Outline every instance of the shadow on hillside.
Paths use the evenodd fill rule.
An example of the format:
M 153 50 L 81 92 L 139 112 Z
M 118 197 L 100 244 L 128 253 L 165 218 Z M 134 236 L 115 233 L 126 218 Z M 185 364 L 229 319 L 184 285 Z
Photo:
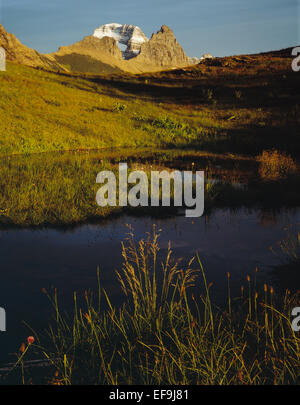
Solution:
M 183 105 L 206 104 L 209 106 L 219 107 L 217 106 L 240 108 L 266 108 L 296 106 L 299 96 L 300 81 L 295 82 L 294 76 L 286 79 L 281 77 L 272 77 L 261 83 L 251 83 L 251 81 L 246 85 L 236 81 L 216 84 L 198 81 L 194 83 L 187 80 L 185 83 L 169 86 L 165 83 L 150 83 L 138 81 L 126 81 L 99 77 L 87 79 L 106 88 L 107 95 L 113 96 L 122 99 L 134 99 L 138 96 L 141 100 L 147 100 L 151 99 L 156 102 L 173 103 Z M 118 94 L 120 91 L 127 94 Z M 207 95 L 212 92 L 211 98 Z
M 87 55 L 83 55 L 75 53 L 63 55 L 54 55 L 57 62 L 70 68 L 73 72 L 99 74 L 99 72 L 103 72 L 105 74 L 122 73 L 122 70 L 116 67 L 112 66 L 93 58 L 93 57 Z

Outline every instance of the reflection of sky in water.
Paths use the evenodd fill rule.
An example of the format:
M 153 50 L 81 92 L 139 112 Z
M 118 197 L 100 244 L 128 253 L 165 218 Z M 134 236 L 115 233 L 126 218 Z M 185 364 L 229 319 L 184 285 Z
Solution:
M 100 266 L 102 284 L 116 301 L 120 293 L 114 270 L 121 268 L 121 259 L 120 244 L 128 232 L 127 223 L 132 225 L 137 239 L 144 237 L 146 232 L 150 231 L 154 222 L 162 230 L 160 241 L 161 250 L 160 254 L 162 258 L 171 239 L 175 257 L 191 258 L 197 251 L 205 267 L 208 281 L 213 281 L 216 295 L 225 298 L 227 270 L 231 273 L 232 288 L 239 289 L 247 274 L 253 274 L 256 264 L 260 269 L 261 282 L 268 279 L 268 266 L 278 263 L 278 259 L 269 251 L 270 246 L 276 246 L 277 242 L 286 235 L 285 227 L 291 224 L 295 225 L 300 223 L 300 209 L 282 212 L 276 215 L 269 212 L 259 212 L 240 209 L 235 212 L 225 209 L 214 211 L 209 218 L 202 217 L 194 219 L 182 217 L 163 219 L 128 217 L 115 218 L 100 225 L 86 225 L 67 231 L 50 229 L 46 230 L 17 230 L 1 231 L 0 236 L 1 271 L 0 296 L 0 304 L 7 312 L 8 332 L 0 335 L 0 339 L 5 341 L 8 350 L 14 350 L 24 332 L 20 327 L 20 322 L 25 319 L 32 325 L 41 325 L 48 316 L 49 305 L 47 300 L 41 292 L 42 288 L 57 287 L 67 306 L 71 303 L 72 292 L 96 287 L 96 268 Z

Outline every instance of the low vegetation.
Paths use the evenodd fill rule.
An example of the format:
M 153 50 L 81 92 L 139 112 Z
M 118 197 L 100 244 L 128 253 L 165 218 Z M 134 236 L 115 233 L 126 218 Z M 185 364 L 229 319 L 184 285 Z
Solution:
M 285 180 L 281 179 L 271 182 L 267 179 L 261 179 L 258 172 L 259 162 L 236 155 L 221 156 L 217 154 L 188 150 L 146 150 L 122 149 L 116 150 L 64 153 L 54 153 L 1 157 L 0 162 L 1 175 L 0 180 L 0 225 L 8 227 L 15 226 L 24 227 L 53 225 L 54 226 L 75 225 L 83 222 L 100 220 L 112 215 L 118 215 L 125 212 L 134 215 L 148 214 L 157 216 L 175 215 L 178 209 L 172 206 L 172 195 L 170 208 L 141 208 L 99 207 L 96 202 L 96 194 L 100 186 L 96 182 L 97 173 L 104 170 L 112 170 L 118 176 L 119 162 L 127 162 L 130 170 L 143 170 L 151 178 L 150 170 L 205 170 L 205 212 L 207 216 L 214 207 L 234 207 L 238 206 L 257 207 L 263 204 L 273 207 L 275 203 L 279 206 L 296 206 L 300 204 L 299 187 L 300 181 L 298 175 Z M 156 125 L 166 125 L 164 121 L 157 120 Z M 176 121 L 168 122 L 167 125 L 177 125 Z
M 75 312 L 68 318 L 60 308 L 58 294 L 50 298 L 54 308 L 54 321 L 46 336 L 35 334 L 35 344 L 21 345 L 18 362 L 12 371 L 3 377 L 4 382 L 19 379 L 25 383 L 44 382 L 61 385 L 84 384 L 204 384 L 228 385 L 299 384 L 300 350 L 300 337 L 291 327 L 291 310 L 299 301 L 299 295 L 293 296 L 288 290 L 281 299 L 276 298 L 273 287 L 265 285 L 262 290 L 257 284 L 255 277 L 248 275 L 239 297 L 233 298 L 230 291 L 230 274 L 228 273 L 228 293 L 227 310 L 222 310 L 215 306 L 211 298 L 212 284 L 207 280 L 199 258 L 192 260 L 185 266 L 173 260 L 170 246 L 164 260 L 160 263 L 158 234 L 155 228 L 152 234 L 136 243 L 132 230 L 122 247 L 123 266 L 117 275 L 127 301 L 120 307 L 113 306 L 106 291 L 100 287 L 96 298 L 92 292 L 85 292 L 85 303 L 81 305 L 74 293 Z M 38 372 L 23 367 L 25 361 L 33 357 L 45 359 L 49 366 Z
M 279 180 L 286 179 L 291 176 L 296 174 L 297 170 L 297 166 L 294 160 L 290 156 L 286 154 L 274 149 L 270 151 L 265 151 L 257 158 L 260 163 L 259 171 L 261 178 L 268 180 Z
M 171 188 L 171 207 L 161 208 L 131 208 L 130 206 L 123 208 L 116 206 L 99 207 L 96 202 L 96 194 L 100 186 L 96 181 L 97 174 L 101 171 L 108 170 L 113 171 L 118 179 L 119 162 L 126 160 L 129 164 L 129 172 L 137 168 L 146 172 L 151 180 L 151 170 L 172 170 L 167 164 L 175 165 L 176 160 L 184 156 L 173 151 L 146 151 L 137 153 L 134 151 L 127 150 L 114 153 L 86 153 L 48 154 L 46 160 L 44 155 L 1 158 L 0 162 L 1 172 L 0 185 L 2 192 L 0 199 L 0 224 L 6 226 L 19 226 L 23 227 L 53 225 L 73 225 L 83 222 L 103 219 L 111 215 L 115 215 L 126 212 L 136 216 L 142 213 L 157 215 L 166 215 L 175 214 L 178 209 L 172 206 L 173 188 Z M 210 205 L 220 193 L 231 185 L 211 184 L 207 177 L 206 194 L 206 204 Z M 201 154 L 196 153 L 195 157 L 201 158 Z M 189 169 L 196 169 L 192 165 Z
M 42 152 L 126 147 L 143 148 L 194 148 L 222 153 L 233 152 L 254 155 L 273 147 L 291 153 L 295 156 L 299 155 L 298 142 L 298 129 L 299 125 L 297 81 L 299 77 L 291 72 L 289 57 L 247 58 L 247 64 L 237 58 L 218 61 L 222 64 L 214 66 L 212 61 L 189 68 L 140 76 L 131 74 L 98 76 L 47 72 L 41 69 L 33 69 L 8 62 L 7 71 L 0 74 L 0 155 L 27 154 Z M 264 59 L 274 62 L 271 69 Z

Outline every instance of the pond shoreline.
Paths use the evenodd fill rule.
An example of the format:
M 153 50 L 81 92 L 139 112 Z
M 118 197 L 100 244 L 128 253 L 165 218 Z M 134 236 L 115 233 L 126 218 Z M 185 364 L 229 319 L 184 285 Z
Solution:
M 32 156 L 20 156 L 0 158 L 2 173 L 0 184 L 3 194 L 0 198 L 0 225 L 1 229 L 14 228 L 35 228 L 54 227 L 71 228 L 87 223 L 94 223 L 125 214 L 142 215 L 158 217 L 178 215 L 178 211 L 175 207 L 153 208 L 108 207 L 102 208 L 97 206 L 95 199 L 97 190 L 96 177 L 100 170 L 116 170 L 118 163 L 126 161 L 131 169 L 143 170 L 146 174 L 153 170 L 186 170 L 190 171 L 205 170 L 205 203 L 206 213 L 215 207 L 230 207 L 263 205 L 276 207 L 300 205 L 300 197 L 296 191 L 300 184 L 300 178 L 298 174 L 291 179 L 270 181 L 259 178 L 259 163 L 257 159 L 231 155 L 218 155 L 203 151 L 187 150 L 155 150 L 131 151 L 127 150 L 108 150 L 100 152 L 84 153 L 39 154 Z M 236 184 L 244 184 L 240 189 L 236 189 Z

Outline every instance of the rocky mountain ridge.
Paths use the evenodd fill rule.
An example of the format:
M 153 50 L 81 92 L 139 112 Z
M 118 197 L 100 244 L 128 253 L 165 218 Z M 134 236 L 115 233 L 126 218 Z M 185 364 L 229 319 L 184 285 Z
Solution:
M 97 62 L 104 63 L 110 65 L 112 69 L 117 69 L 133 73 L 140 73 L 150 71 L 158 71 L 162 69 L 176 68 L 198 63 L 198 59 L 189 58 L 178 42 L 171 28 L 163 25 L 159 31 L 154 33 L 149 40 L 139 27 L 131 25 L 123 25 L 116 23 L 112 23 L 103 25 L 96 29 L 93 35 L 86 37 L 81 41 L 69 46 L 60 48 L 57 52 L 47 56 L 54 58 L 58 62 L 65 65 L 72 71 L 104 73 L 108 71 L 104 69 L 102 64 L 97 71 Z M 93 68 L 83 66 L 80 62 L 84 55 L 93 58 Z M 127 46 L 123 53 L 117 44 Z
M 136 57 L 136 61 L 141 62 L 146 64 L 150 64 L 154 62 L 156 66 L 163 68 L 168 67 L 174 67 L 188 65 L 190 62 L 190 60 L 183 49 L 177 41 L 173 32 L 167 25 L 163 25 L 159 31 L 156 34 L 152 34 L 151 39 L 143 44 L 142 44 L 140 52 Z
M 196 58 L 189 58 L 178 42 L 171 28 L 165 25 L 149 39 L 138 26 L 113 23 L 103 25 L 96 29 L 93 34 L 71 45 L 60 47 L 57 52 L 45 55 L 40 54 L 36 51 L 25 46 L 12 34 L 8 34 L 0 24 L 0 44 L 6 51 L 8 60 L 34 67 L 41 67 L 51 70 L 62 70 L 74 72 L 91 73 L 97 74 L 126 72 L 135 73 L 151 72 L 182 67 L 198 63 L 200 60 Z M 127 47 L 122 53 L 120 46 Z
M 95 30 L 93 36 L 101 39 L 107 37 L 114 38 L 118 43 L 127 46 L 123 54 L 123 58 L 127 60 L 137 56 L 140 52 L 142 44 L 149 41 L 149 40 L 140 28 L 136 26 L 127 24 L 123 25 L 115 23 L 107 24 L 101 26 Z
M 20 42 L 13 34 L 7 32 L 0 23 L 0 45 L 5 51 L 7 60 L 22 64 L 33 67 L 41 67 L 46 69 L 55 70 L 67 70 L 62 66 L 54 59 L 48 57 L 37 52 L 37 51 L 27 47 Z

